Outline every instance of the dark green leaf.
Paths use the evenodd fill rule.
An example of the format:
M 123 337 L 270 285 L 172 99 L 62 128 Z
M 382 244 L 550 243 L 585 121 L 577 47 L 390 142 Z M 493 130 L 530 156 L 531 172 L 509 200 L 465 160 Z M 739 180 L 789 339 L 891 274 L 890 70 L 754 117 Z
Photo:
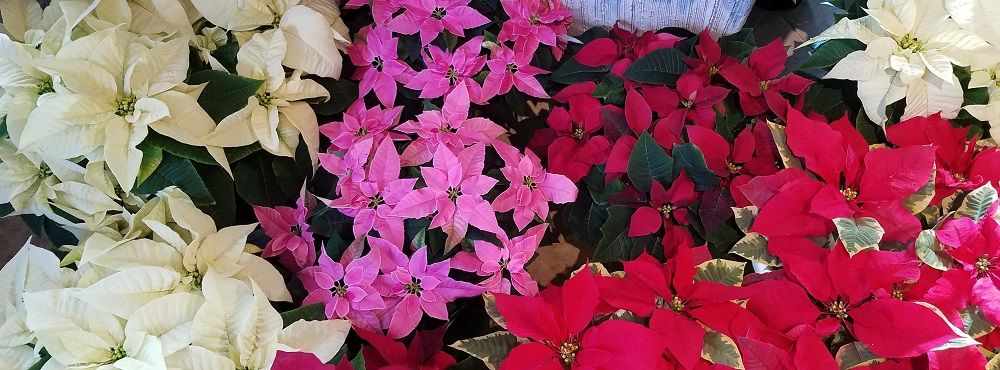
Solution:
M 252 79 L 221 71 L 211 70 L 206 70 L 193 73 L 189 78 L 188 83 L 194 85 L 208 83 L 198 100 L 200 106 L 217 122 L 246 106 L 249 98 L 255 95 L 265 81 Z
M 627 235 L 633 210 L 625 206 L 613 206 L 608 209 L 609 216 L 606 222 L 601 226 L 602 238 L 594 252 L 592 259 L 593 262 L 611 262 L 616 261 L 631 260 L 637 257 L 642 252 L 642 247 L 635 242 L 635 240 Z
M 280 179 L 279 184 L 282 191 L 288 198 L 296 198 L 299 193 L 306 178 L 307 174 L 302 172 L 294 159 L 286 157 L 275 157 L 272 162 L 273 171 L 276 177 Z
M 855 127 L 866 140 L 870 144 L 874 144 L 879 143 L 879 132 L 881 128 L 869 119 L 863 109 L 858 111 L 855 122 Z
M 0 139 L 5 139 L 9 137 L 9 134 L 8 129 L 6 123 L 6 115 L 2 117 L 0 117 Z
M 830 86 L 826 84 L 814 84 L 805 95 L 805 111 L 808 113 L 816 113 L 824 115 L 828 120 L 832 121 L 840 118 L 847 112 L 848 108 L 841 90 Z
M 237 55 L 240 48 L 238 42 L 230 42 L 220 47 L 211 54 L 231 73 L 236 73 Z
M 280 179 L 275 175 L 272 163 L 274 157 L 263 152 L 258 152 L 236 163 L 233 168 L 236 190 L 240 197 L 250 204 L 270 207 L 285 204 L 288 199 L 281 187 L 281 182 L 285 179 Z
M 197 147 L 181 143 L 173 139 L 151 131 L 142 144 L 158 147 L 164 151 L 173 155 L 188 159 L 195 162 L 206 164 L 215 164 L 217 163 L 204 147 Z
M 566 85 L 579 82 L 596 80 L 601 76 L 611 71 L 611 65 L 606 66 L 590 67 L 581 64 L 574 59 L 569 59 L 551 74 L 551 80 L 558 83 Z
M 607 99 L 610 95 L 617 94 L 622 94 L 624 91 L 624 83 L 622 79 L 612 74 L 606 74 L 599 84 L 598 83 L 591 95 L 597 98 Z
M 354 82 L 347 78 L 341 78 L 339 81 L 331 78 L 316 78 L 316 81 L 322 85 L 330 94 L 330 98 L 326 101 L 313 105 L 314 112 L 319 115 L 333 115 L 345 111 L 348 106 L 357 100 L 358 96 L 358 85 Z
M 147 179 L 132 190 L 133 193 L 145 195 L 153 194 L 167 187 L 176 186 L 189 195 L 194 203 L 199 206 L 212 205 L 215 201 L 205 184 L 196 171 L 190 160 L 167 153 L 163 153 L 163 160 L 157 168 Z
M 664 149 L 658 145 L 649 133 L 644 132 L 640 137 L 634 147 L 630 155 L 627 172 L 629 178 L 638 190 L 645 192 L 649 192 L 653 181 L 670 182 L 673 169 L 673 159 L 667 155 Z
M 824 42 L 814 49 L 805 62 L 801 65 L 801 69 L 825 68 L 833 66 L 849 54 L 855 51 L 864 50 L 867 46 L 863 43 L 854 39 L 837 39 Z
M 684 56 L 680 51 L 670 48 L 665 48 L 653 51 L 632 63 L 626 71 L 624 75 L 631 80 L 636 82 L 661 85 L 673 85 L 681 74 L 687 70 L 687 65 L 683 62 Z
M 41 356 L 40 360 L 31 366 L 28 370 L 41 370 L 44 366 L 51 358 L 51 356 L 47 354 Z
M 577 200 L 573 203 L 568 204 L 559 214 L 564 221 L 560 227 L 564 229 L 564 232 L 573 236 L 575 242 L 587 247 L 593 247 L 597 245 L 601 237 L 600 227 L 606 222 L 609 216 L 607 205 L 598 204 L 593 201 L 589 191 L 579 191 Z
M 715 186 L 718 182 L 718 178 L 708 168 L 702 151 L 692 143 L 687 143 L 683 144 L 675 144 L 672 151 L 675 163 L 674 172 L 678 174 L 683 169 L 695 184 L 698 191 L 704 191 Z
M 202 179 L 212 195 L 215 201 L 213 205 L 201 207 L 205 212 L 210 215 L 220 228 L 235 225 L 237 208 L 235 191 L 233 179 L 220 167 L 199 166 L 197 168 Z
M 752 29 L 746 28 L 738 32 L 728 36 L 720 37 L 718 42 L 722 50 L 723 55 L 729 55 L 741 60 L 749 56 L 756 46 L 756 41 Z
M 300 307 L 280 314 L 283 322 L 283 327 L 287 327 L 293 323 L 300 320 L 313 321 L 322 320 L 326 319 L 325 308 L 321 302 L 309 305 Z
M 225 148 L 226 156 L 228 161 L 232 163 L 236 162 L 262 149 L 259 143 L 255 143 L 245 146 L 229 148 Z
M 0 218 L 5 217 L 9 215 L 14 212 L 14 209 L 10 203 L 2 203 L 4 204 L 0 204 Z
M 366 370 L 366 366 L 363 354 L 360 350 L 354 358 L 349 361 L 352 366 L 354 370 Z
M 142 183 L 151 175 L 163 160 L 163 149 L 158 147 L 141 143 L 138 147 L 143 153 L 138 175 L 137 176 L 136 183 Z

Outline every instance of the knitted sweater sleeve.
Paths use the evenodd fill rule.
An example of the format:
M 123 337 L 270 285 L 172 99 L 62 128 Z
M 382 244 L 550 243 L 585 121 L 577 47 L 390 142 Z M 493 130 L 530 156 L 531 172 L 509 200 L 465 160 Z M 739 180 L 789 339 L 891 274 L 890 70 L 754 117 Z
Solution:
M 617 20 L 627 27 L 643 30 L 654 30 L 666 27 L 677 27 L 684 28 L 696 33 L 707 28 L 715 36 L 735 33 L 741 29 L 755 0 L 562 0 L 563 4 L 574 12 L 574 23 L 571 29 L 571 33 L 578 34 L 594 26 L 613 26 Z

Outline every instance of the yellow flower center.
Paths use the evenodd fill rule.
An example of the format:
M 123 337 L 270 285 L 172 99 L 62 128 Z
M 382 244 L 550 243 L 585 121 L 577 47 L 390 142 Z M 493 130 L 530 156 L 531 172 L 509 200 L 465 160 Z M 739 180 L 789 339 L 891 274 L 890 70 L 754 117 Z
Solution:
M 116 101 L 116 107 L 115 114 L 122 117 L 128 116 L 134 113 L 135 109 L 135 104 L 137 100 L 136 96 L 130 95 L 119 97 Z
M 409 294 L 418 295 L 418 296 L 422 293 L 423 289 L 420 284 L 420 279 L 413 277 L 411 282 L 404 284 L 404 290 Z
M 848 317 L 848 309 L 847 304 L 838 298 L 837 300 L 836 300 L 828 306 L 828 311 L 833 315 L 839 319 L 842 320 Z
M 767 91 L 769 87 L 769 81 L 759 81 L 758 85 L 761 91 Z
M 577 140 L 581 140 L 583 137 L 585 132 L 584 132 L 583 128 L 578 127 L 573 129 L 572 133 L 572 137 Z
M 462 195 L 461 189 L 459 188 L 453 187 L 449 187 L 447 190 L 447 195 L 450 200 L 454 202 L 456 201 L 458 197 Z
M 54 92 L 54 87 L 53 82 L 51 78 L 49 78 L 45 80 L 38 84 L 38 95 L 42 95 L 46 93 L 49 93 Z
M 107 364 L 111 364 L 128 356 L 125 350 L 121 347 L 116 348 L 109 348 L 109 359 Z
M 903 49 L 912 50 L 910 51 L 918 52 L 923 50 L 924 44 L 914 36 L 910 34 L 905 34 L 902 39 L 898 41 L 898 45 Z
M 50 168 L 47 164 L 43 163 L 41 163 L 39 168 L 37 172 L 36 173 L 36 178 L 39 180 L 44 180 L 53 175 L 53 174 Z
M 263 106 L 269 106 L 272 104 L 274 97 L 270 92 L 262 92 L 264 93 L 257 94 L 255 95 L 258 100 L 259 104 Z
M 576 353 L 579 349 L 579 344 L 572 341 L 568 341 L 560 344 L 558 351 L 561 359 L 566 366 L 572 364 L 575 359 Z
M 855 190 L 849 187 L 848 187 L 841 190 L 841 194 L 845 197 L 846 200 L 851 201 L 852 201 L 857 198 L 858 194 L 859 193 Z
M 992 263 L 990 260 L 989 256 L 985 255 L 978 259 L 975 263 L 975 267 L 978 274 L 982 275 L 987 273 L 992 267 Z
M 523 179 L 523 185 L 528 187 L 530 189 L 537 189 L 538 186 L 534 179 L 529 176 L 524 176 Z
M 737 174 L 741 172 L 743 168 L 742 166 L 736 164 L 731 162 L 727 162 L 727 167 L 730 173 L 733 174 Z
M 338 281 L 334 283 L 333 289 L 333 293 L 342 298 L 345 297 L 347 291 L 347 287 L 345 283 L 342 281 Z
M 719 68 L 717 66 L 713 65 L 711 66 L 710 66 L 708 71 L 709 75 L 714 75 L 718 73 L 719 72 Z
M 377 194 L 369 198 L 369 202 L 367 207 L 371 209 L 375 209 L 379 206 L 386 203 L 385 202 L 385 201 L 381 194 Z

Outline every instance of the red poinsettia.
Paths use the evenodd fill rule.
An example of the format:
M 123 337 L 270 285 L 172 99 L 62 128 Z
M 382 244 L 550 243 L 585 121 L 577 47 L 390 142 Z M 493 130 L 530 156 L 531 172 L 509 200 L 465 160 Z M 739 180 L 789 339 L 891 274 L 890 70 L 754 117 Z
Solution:
M 708 30 L 704 30 L 699 36 L 698 42 L 694 48 L 698 58 L 686 58 L 685 61 L 691 68 L 692 73 L 701 78 L 705 84 L 709 84 L 714 76 L 724 69 L 731 65 L 740 64 L 737 60 L 731 56 L 722 54 L 721 46 L 712 37 Z
M 621 128 L 608 129 L 604 132 L 621 132 L 611 149 L 605 170 L 606 176 L 608 181 L 618 178 L 627 171 L 629 159 L 632 151 L 638 139 L 643 133 L 648 132 L 653 124 L 653 111 L 642 94 L 631 88 L 626 92 L 625 109 L 609 105 L 602 108 L 604 116 L 623 118 L 629 130 Z M 656 133 L 661 130 L 661 126 L 665 128 L 662 122 L 658 122 L 653 131 L 654 140 L 664 148 L 669 151 L 674 143 L 679 143 L 679 136 L 666 136 L 664 140 L 660 141 Z
M 694 281 L 696 261 L 692 259 L 692 249 L 680 248 L 666 264 L 661 264 L 649 255 L 643 254 L 637 260 L 624 262 L 625 278 L 605 277 L 598 280 L 602 298 L 615 308 L 624 309 L 643 317 L 651 317 L 650 327 L 667 338 L 667 351 L 684 369 L 692 369 L 702 362 L 700 357 L 705 333 L 701 318 L 705 318 L 705 322 L 716 322 L 720 315 L 744 310 L 730 301 L 739 297 L 739 289 L 708 281 Z M 732 319 L 732 313 L 724 316 Z
M 416 332 L 409 346 L 383 335 L 362 329 L 355 328 L 356 333 L 369 344 L 362 348 L 366 369 L 383 369 L 387 370 L 400 369 L 429 370 L 441 370 L 446 369 L 456 363 L 455 359 L 441 351 L 443 344 L 443 336 L 448 325 L 433 330 Z
M 646 369 L 661 368 L 666 365 L 662 355 L 667 342 L 664 337 L 639 324 L 620 320 L 611 320 L 592 326 L 591 321 L 599 311 L 600 300 L 597 285 L 589 270 L 585 269 L 568 280 L 562 287 L 550 286 L 534 297 L 515 296 L 496 294 L 497 309 L 503 316 L 509 331 L 519 337 L 532 340 L 514 348 L 500 366 L 500 370 L 562 369 L 566 368 L 589 369 Z
M 767 139 L 771 137 L 763 125 L 758 125 L 752 129 L 748 127 L 739 133 L 732 144 L 713 130 L 698 126 L 687 126 L 686 130 L 688 139 L 698 147 L 704 155 L 708 168 L 727 183 L 740 186 L 754 176 L 772 175 L 778 171 L 768 142 L 763 142 L 764 145 L 758 145 L 757 136 L 764 135 Z M 734 194 L 738 193 L 737 189 L 731 189 Z M 739 177 L 744 177 L 747 179 L 735 180 Z
M 679 175 L 671 184 L 669 189 L 665 189 L 658 181 L 652 181 L 648 204 L 640 206 L 631 217 L 628 233 L 629 237 L 648 235 L 659 231 L 662 223 L 665 230 L 671 225 L 686 225 L 690 224 L 686 209 L 698 200 L 698 194 L 695 190 L 694 184 L 683 169 Z
M 821 236 L 833 231 L 832 219 L 838 217 L 871 217 L 876 219 L 885 230 L 884 241 L 908 242 L 914 239 L 921 228 L 919 221 L 901 203 L 930 180 L 934 161 L 934 148 L 927 146 L 914 146 L 896 149 L 881 148 L 870 150 L 868 144 L 858 131 L 844 118 L 830 124 L 808 118 L 793 108 L 789 108 L 786 132 L 788 146 L 793 154 L 802 158 L 804 167 L 816 175 L 822 183 L 806 178 L 800 178 L 781 184 L 783 191 L 763 204 L 756 204 L 761 208 L 752 230 L 768 236 Z M 798 221 L 797 215 L 813 214 Z M 749 183 L 740 187 L 746 193 Z
M 621 77 L 630 64 L 635 60 L 655 50 L 665 48 L 671 48 L 683 38 L 667 33 L 658 33 L 654 31 L 647 31 L 640 34 L 623 29 L 616 23 L 611 32 L 610 37 L 598 38 L 586 43 L 575 56 L 576 60 L 583 65 L 592 67 L 612 65 L 612 73 Z
M 784 118 L 787 105 L 787 101 L 782 94 L 800 95 L 806 91 L 811 83 L 808 79 L 794 74 L 779 77 L 784 69 L 787 55 L 781 40 L 776 40 L 755 51 L 749 56 L 748 64 L 734 63 L 718 72 L 731 84 L 739 89 L 739 99 L 741 108 L 746 116 L 752 116 L 762 114 L 769 110 L 775 113 L 779 118 Z
M 533 148 L 547 148 L 548 158 L 548 165 L 552 173 L 556 173 L 564 175 L 575 182 L 587 175 L 593 165 L 606 163 L 611 144 L 607 138 L 596 134 L 602 127 L 600 112 L 601 104 L 597 99 L 585 94 L 574 94 L 569 99 L 569 111 L 561 107 L 554 108 L 547 118 L 548 128 L 539 129 L 535 133 L 529 146 Z
M 714 128 L 714 122 L 716 114 L 714 106 L 725 99 L 730 90 L 722 87 L 707 84 L 704 80 L 694 73 L 689 71 L 681 75 L 677 81 L 675 90 L 662 86 L 643 87 L 643 95 L 653 110 L 661 117 L 668 122 L 670 127 L 679 127 L 688 122 L 709 128 Z
M 776 238 L 769 240 L 769 249 L 782 259 L 786 279 L 760 281 L 747 287 L 752 291 L 745 307 L 771 327 L 783 332 L 801 325 L 814 327 L 817 333 L 825 337 L 838 331 L 842 326 L 878 356 L 898 358 L 918 356 L 961 337 L 944 319 L 927 306 L 890 297 L 873 296 L 873 290 L 864 277 L 866 273 L 876 273 L 861 267 L 839 243 L 831 249 L 822 248 L 807 239 L 795 238 Z M 883 274 L 906 274 L 906 269 L 899 271 L 877 271 Z
M 935 154 L 936 162 L 935 193 L 931 205 L 939 205 L 941 200 L 960 190 L 972 190 L 989 181 L 997 186 L 1000 179 L 1000 152 L 993 148 L 977 149 L 976 144 L 978 135 L 969 139 L 969 128 L 955 127 L 937 113 L 929 117 L 916 117 L 894 124 L 886 129 L 886 135 L 890 142 L 900 147 L 924 145 L 933 145 L 937 148 Z
M 967 302 L 980 308 L 987 319 L 995 325 L 1000 325 L 1000 225 L 997 220 L 989 216 L 996 212 L 997 204 L 993 204 L 979 222 L 967 217 L 957 218 L 947 220 L 937 232 L 938 239 L 948 247 L 947 253 L 959 264 L 959 268 L 946 271 L 941 279 L 946 279 L 951 287 L 955 287 L 953 299 L 962 302 Z

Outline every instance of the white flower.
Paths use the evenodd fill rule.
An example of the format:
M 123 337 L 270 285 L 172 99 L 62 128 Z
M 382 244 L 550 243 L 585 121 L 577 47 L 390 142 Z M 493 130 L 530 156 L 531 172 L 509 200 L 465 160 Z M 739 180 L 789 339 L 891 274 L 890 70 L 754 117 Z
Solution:
M 807 43 L 840 38 L 853 38 L 867 44 L 867 49 L 849 54 L 832 69 L 826 78 L 855 80 L 859 82 L 858 92 L 868 117 L 883 127 L 887 119 L 885 111 L 886 106 L 906 97 L 906 108 L 902 119 L 940 112 L 944 118 L 955 118 L 962 103 L 962 89 L 953 72 L 953 65 L 968 66 L 976 59 L 976 55 L 990 49 L 990 45 L 980 37 L 959 27 L 949 16 L 940 0 L 873 0 L 868 3 L 868 16 L 853 20 L 845 18 Z
M 26 243 L 12 260 L 7 263 L 0 271 L 0 369 L 27 369 L 39 359 L 30 345 L 36 336 L 26 327 L 26 314 L 23 298 L 24 293 L 60 288 L 61 282 L 58 259 L 50 252 Z
M 316 115 L 305 100 L 317 98 L 329 98 L 329 93 L 315 81 L 300 78 L 297 73 L 286 79 L 281 62 L 287 50 L 283 33 L 258 33 L 238 51 L 237 58 L 237 71 L 239 75 L 265 81 L 256 95 L 249 98 L 247 106 L 222 120 L 215 132 L 205 138 L 206 143 L 217 146 L 245 146 L 259 141 L 264 150 L 279 156 L 293 156 L 301 133 L 315 164 L 319 143 L 319 133 Z
M 287 52 L 281 56 L 281 63 L 288 67 L 324 77 L 339 78 L 343 62 L 340 52 L 349 42 L 347 38 L 347 28 L 340 19 L 338 10 L 328 2 L 317 1 L 301 2 L 297 0 L 192 0 L 193 4 L 207 20 L 218 26 L 231 31 L 250 31 L 266 26 L 276 27 L 266 33 L 279 33 L 283 39 L 287 40 Z
M 225 30 L 217 27 L 207 27 L 202 29 L 200 35 L 195 35 L 191 40 L 191 45 L 198 49 L 198 55 L 201 60 L 208 64 L 213 70 L 226 71 L 226 69 L 211 53 L 228 42 L 228 36 Z
M 992 90 L 989 99 L 989 103 L 982 105 L 973 105 L 965 106 L 964 109 L 975 118 L 979 120 L 988 122 L 990 125 L 990 133 L 991 137 L 997 140 L 1000 140 L 1000 91 L 990 89 Z
M 254 282 L 249 286 L 237 280 L 223 277 L 210 270 L 204 280 L 205 303 L 195 316 L 192 326 L 192 344 L 215 353 L 224 354 L 240 369 L 257 370 L 270 369 L 278 350 L 307 352 L 315 354 L 323 363 L 330 361 L 343 344 L 350 329 L 350 323 L 345 320 L 299 321 L 282 330 L 281 316 L 268 302 L 258 286 Z

